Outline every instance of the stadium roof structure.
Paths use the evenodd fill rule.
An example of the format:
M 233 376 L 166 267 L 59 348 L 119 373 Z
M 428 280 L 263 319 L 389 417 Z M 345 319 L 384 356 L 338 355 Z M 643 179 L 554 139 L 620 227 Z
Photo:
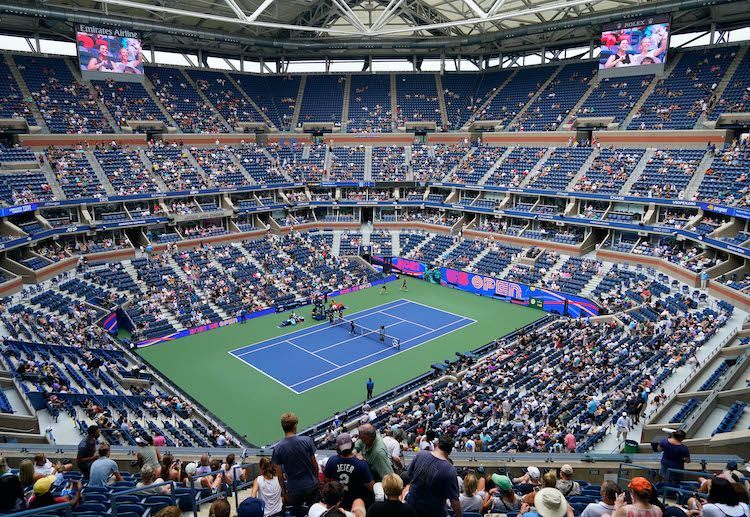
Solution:
M 604 23 L 673 13 L 672 33 L 730 29 L 745 25 L 750 18 L 746 0 L 361 0 L 34 0 L 16 3 L 3 3 L 0 7 L 3 31 L 7 33 L 63 37 L 72 41 L 74 23 L 111 24 L 141 31 L 147 45 L 163 50 L 190 52 L 201 50 L 219 56 L 250 56 L 268 59 L 343 58 L 379 56 L 461 57 L 476 60 L 493 55 L 518 53 L 534 49 L 568 48 L 576 45 L 589 47 Z

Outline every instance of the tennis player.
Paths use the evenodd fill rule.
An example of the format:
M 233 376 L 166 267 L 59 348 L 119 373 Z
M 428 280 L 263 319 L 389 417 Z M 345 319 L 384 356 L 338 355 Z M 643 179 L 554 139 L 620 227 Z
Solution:
M 400 290 L 403 291 L 408 291 L 407 282 L 405 277 L 404 276 Z
M 387 285 L 384 283 L 381 288 L 380 292 L 381 296 L 383 294 L 387 294 Z
M 355 334 L 355 325 L 354 321 L 350 321 L 350 332 L 351 334 Z
M 400 350 L 400 342 L 398 338 L 396 337 L 395 336 L 392 340 L 392 346 L 397 349 Z
M 383 325 L 381 325 L 379 331 L 379 338 L 381 342 L 384 342 L 385 340 L 385 326 Z

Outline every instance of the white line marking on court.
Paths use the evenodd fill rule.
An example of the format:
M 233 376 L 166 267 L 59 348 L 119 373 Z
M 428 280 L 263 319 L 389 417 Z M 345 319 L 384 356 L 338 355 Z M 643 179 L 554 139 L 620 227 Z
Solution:
M 310 327 L 312 330 L 305 332 L 309 329 L 303 329 L 295 332 L 294 334 L 300 333 L 297 335 L 287 335 L 285 339 L 271 343 L 261 347 L 253 347 L 252 345 L 246 345 L 237 349 L 233 349 L 232 353 L 250 346 L 250 349 L 237 355 L 239 357 L 243 356 L 272 347 L 284 342 L 289 339 L 294 339 L 304 337 L 332 328 L 330 324 L 320 324 L 321 328 Z M 376 311 L 371 310 L 379 307 L 367 309 L 354 314 L 358 316 L 349 320 L 356 321 L 370 315 L 381 313 L 381 311 L 401 306 L 412 301 L 401 299 L 384 305 L 389 305 L 398 301 L 402 302 L 388 307 L 383 307 Z M 277 338 L 270 338 L 274 340 L 285 336 L 280 336 Z M 368 314 L 361 314 L 365 312 Z
M 289 390 L 298 395 L 302 393 L 285 384 L 281 381 L 272 376 L 266 372 L 257 367 L 238 356 L 231 351 L 227 352 L 240 361 L 244 364 L 250 367 Z
M 283 341 L 302 351 L 317 358 L 334 366 L 340 369 L 340 365 L 329 360 L 323 357 L 316 354 L 315 352 L 309 351 L 295 344 L 288 340 Z
M 363 337 L 363 335 L 356 335 L 355 337 L 340 341 L 336 343 L 322 348 L 314 351 L 316 353 L 332 348 L 336 347 L 344 343 L 352 341 Z M 387 329 L 403 323 L 413 323 L 406 320 L 403 320 L 385 328 Z
M 416 301 L 410 300 L 413 304 L 420 305 L 431 310 L 445 313 L 456 317 L 460 320 L 469 320 L 476 323 L 476 320 L 465 316 L 441 309 L 424 304 Z
M 344 364 L 339 366 L 339 368 L 344 368 L 351 365 L 374 356 L 381 354 L 388 351 L 392 351 L 392 347 L 388 347 L 380 351 L 361 357 L 356 360 Z M 337 370 L 332 369 L 299 382 L 291 385 L 291 387 L 297 386 L 333 372 Z M 462 318 L 462 319 L 455 321 L 437 328 L 433 330 L 428 334 L 436 332 L 450 326 L 455 325 L 469 319 L 467 318 Z M 413 347 L 409 347 L 408 351 L 422 345 L 427 342 L 449 334 L 454 331 L 463 328 L 468 325 L 463 325 L 456 330 L 446 333 L 442 334 L 417 345 Z M 406 344 L 414 341 L 424 336 L 422 335 L 409 339 L 401 342 L 401 347 Z M 348 375 L 360 369 L 347 372 L 343 375 Z M 372 365 L 380 361 L 375 361 L 377 362 L 369 363 L 363 367 Z M 326 383 L 322 383 L 315 386 L 317 387 Z M 402 352 L 397 352 L 395 355 Z M 302 393 L 307 390 L 304 390 Z M 336 378 L 340 378 L 340 376 Z
M 433 330 L 431 327 L 424 325 L 418 323 L 413 321 L 404 319 L 394 315 L 387 313 L 384 312 L 383 314 L 396 319 L 401 323 L 408 323 L 421 328 L 429 330 Z

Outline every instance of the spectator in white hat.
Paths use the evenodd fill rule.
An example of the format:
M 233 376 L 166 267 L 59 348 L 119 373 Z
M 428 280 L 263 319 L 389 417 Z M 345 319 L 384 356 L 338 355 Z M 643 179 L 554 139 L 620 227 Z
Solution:
M 560 469 L 560 477 L 556 484 L 556 488 L 567 498 L 573 496 L 577 496 L 581 494 L 581 489 L 579 483 L 573 480 L 573 474 L 574 472 L 572 466 L 568 464 L 564 464 Z

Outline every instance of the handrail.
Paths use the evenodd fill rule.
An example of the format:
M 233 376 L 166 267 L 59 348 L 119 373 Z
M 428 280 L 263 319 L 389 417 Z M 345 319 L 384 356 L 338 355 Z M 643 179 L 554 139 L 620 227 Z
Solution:
M 8 517 L 23 517 L 56 513 L 64 510 L 64 517 L 72 517 L 72 507 L 70 502 L 65 502 L 30 510 L 21 511 L 16 513 L 8 514 Z
M 193 507 L 193 513 L 194 517 L 197 517 L 199 508 L 201 504 L 215 500 L 225 495 L 225 491 L 218 490 L 205 497 L 200 497 L 200 493 L 203 489 L 201 486 L 196 488 L 195 481 L 210 476 L 215 476 L 219 474 L 223 474 L 224 470 L 219 470 L 189 477 L 190 482 L 191 496 Z M 222 487 L 226 484 L 222 483 Z
M 111 493 L 111 502 L 112 516 L 117 517 L 117 498 L 120 497 L 139 493 L 151 490 L 154 488 L 165 486 L 170 486 L 169 494 L 164 493 L 154 494 L 147 494 L 150 495 L 158 495 L 168 497 L 170 497 L 173 506 L 176 502 L 176 482 L 172 481 L 167 481 L 165 482 L 152 484 L 141 487 L 136 487 L 126 490 Z

